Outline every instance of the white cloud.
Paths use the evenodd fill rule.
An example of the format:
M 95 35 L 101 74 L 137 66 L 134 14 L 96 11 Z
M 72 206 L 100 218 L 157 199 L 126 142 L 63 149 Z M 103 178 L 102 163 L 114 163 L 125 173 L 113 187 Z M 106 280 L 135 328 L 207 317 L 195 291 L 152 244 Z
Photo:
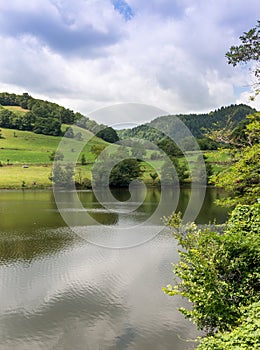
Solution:
M 150 104 L 173 113 L 184 113 L 206 111 L 241 100 L 247 103 L 244 91 L 238 96 L 239 88 L 249 84 L 249 74 L 246 68 L 227 66 L 225 53 L 231 45 L 238 43 L 238 39 L 242 32 L 255 25 L 260 8 L 258 0 L 250 0 L 245 4 L 243 0 L 197 1 L 192 0 L 180 1 L 164 0 L 151 2 L 132 0 L 126 1 L 133 9 L 134 16 L 128 21 L 117 11 L 109 0 L 81 0 L 76 2 L 53 0 L 36 0 L 28 3 L 22 0 L 12 1 L 9 7 L 1 0 L 0 7 L 2 23 L 0 27 L 1 45 L 0 68 L 0 88 L 12 91 L 23 91 L 55 101 L 82 113 L 87 113 L 95 109 L 121 102 L 136 102 Z M 99 120 L 108 123 L 114 123 L 118 120 Z

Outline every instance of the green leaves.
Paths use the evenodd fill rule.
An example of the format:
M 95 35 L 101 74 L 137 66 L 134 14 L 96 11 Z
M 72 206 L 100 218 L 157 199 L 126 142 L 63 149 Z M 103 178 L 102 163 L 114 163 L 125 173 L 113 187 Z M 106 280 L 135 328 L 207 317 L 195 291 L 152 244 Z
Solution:
M 260 58 L 260 22 L 258 19 L 257 25 L 253 28 L 246 32 L 240 38 L 241 44 L 237 46 L 231 46 L 230 50 L 225 54 L 228 60 L 228 64 L 235 66 L 239 63 L 246 63 L 251 61 L 255 61 L 259 62 Z M 255 93 L 255 97 L 259 93 L 260 75 L 260 70 L 257 66 L 253 70 L 254 75 L 257 80 L 255 84 L 253 85 Z M 254 99 L 254 97 L 251 98 Z
M 256 113 L 248 117 L 250 121 L 246 126 L 244 131 L 246 136 L 243 147 L 234 149 L 233 154 L 234 163 L 225 171 L 211 177 L 211 183 L 223 188 L 231 194 L 229 198 L 219 203 L 225 205 L 235 205 L 239 203 L 244 204 L 253 204 L 257 198 L 260 198 L 260 170 L 259 165 L 260 143 L 260 113 Z
M 168 226 L 175 228 L 174 235 L 178 242 L 185 250 L 179 250 L 180 260 L 178 264 L 173 265 L 173 271 L 178 280 L 175 278 L 173 286 L 169 285 L 163 289 L 165 293 L 172 296 L 177 294 L 187 298 L 191 301 L 193 306 L 191 310 L 182 308 L 180 311 L 187 317 L 191 318 L 198 328 L 205 330 L 208 334 L 213 334 L 217 331 L 225 331 L 237 325 L 241 313 L 240 309 L 242 305 L 248 305 L 257 301 L 260 295 L 259 279 L 260 275 L 260 242 L 259 227 L 260 205 L 256 204 L 252 206 L 238 206 L 232 215 L 223 234 L 206 230 L 199 230 L 194 223 L 184 226 L 180 226 L 180 213 L 164 219 Z
M 256 302 L 251 305 L 247 308 L 243 307 L 240 311 L 241 313 L 241 317 L 238 321 L 239 326 L 238 326 L 227 332 L 219 332 L 217 335 L 204 338 L 201 338 L 201 342 L 197 349 L 200 350 L 225 350 L 238 349 L 242 350 L 255 349 L 260 349 L 260 302 Z

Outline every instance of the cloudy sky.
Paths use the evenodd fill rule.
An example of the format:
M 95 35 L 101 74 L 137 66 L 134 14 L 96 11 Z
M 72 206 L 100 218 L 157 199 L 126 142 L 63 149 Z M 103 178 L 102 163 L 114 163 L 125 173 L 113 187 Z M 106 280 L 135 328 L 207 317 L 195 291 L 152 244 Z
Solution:
M 87 115 L 94 110 L 120 103 L 140 103 L 154 106 L 170 113 L 183 113 L 209 111 L 224 105 L 241 102 L 248 103 L 248 94 L 250 82 L 249 66 L 232 67 L 227 64 L 225 54 L 231 45 L 238 44 L 240 35 L 254 26 L 259 18 L 260 10 L 260 0 L 91 0 L 12 0 L 8 2 L 0 0 L 0 34 L 1 38 L 0 65 L 0 91 L 21 93 L 28 92 L 35 97 L 51 100 Z M 97 120 L 108 124 L 120 122 L 119 117 L 98 113 Z M 138 116 L 138 123 L 150 118 L 145 114 Z M 252 105 L 260 109 L 259 99 Z

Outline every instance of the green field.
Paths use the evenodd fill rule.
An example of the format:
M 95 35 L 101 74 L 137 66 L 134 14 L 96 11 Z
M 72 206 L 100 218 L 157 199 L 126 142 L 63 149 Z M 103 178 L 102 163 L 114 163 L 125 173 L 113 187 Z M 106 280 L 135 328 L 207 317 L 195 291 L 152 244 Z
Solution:
M 0 168 L 0 188 L 21 188 L 23 181 L 27 188 L 45 188 L 51 186 L 51 182 L 49 178 L 52 168 L 52 162 L 49 158 L 52 152 L 56 150 L 62 139 L 62 137 L 49 136 L 32 133 L 32 132 L 1 128 L 2 137 L 0 140 Z M 62 151 L 65 156 L 66 161 L 75 161 L 75 156 L 80 161 L 82 154 L 84 154 L 88 164 L 81 168 L 81 176 L 90 178 L 91 174 L 90 169 L 95 159 L 94 155 L 91 151 L 91 146 L 99 144 L 105 146 L 109 144 L 98 138 L 88 131 L 74 126 L 74 132 L 81 131 L 83 140 L 79 141 L 73 139 L 63 138 L 62 145 Z M 78 169 L 75 172 L 77 177 Z M 25 165 L 29 167 L 22 167 Z
M 22 164 L 51 164 L 51 160 L 49 158 L 51 152 L 55 151 L 62 139 L 61 137 L 42 135 L 26 131 L 23 131 L 1 128 L 2 137 L 0 140 L 0 161 L 3 165 L 7 165 L 11 164 L 15 165 Z M 83 152 L 89 162 L 94 162 L 94 155 L 90 150 L 93 145 L 100 144 L 106 146 L 106 142 L 94 136 L 88 131 L 74 127 L 76 133 L 79 129 L 82 134 L 83 141 L 79 141 L 72 139 L 64 138 L 62 143 L 63 147 L 62 152 L 64 152 L 66 159 L 70 160 L 75 157 L 75 153 L 80 149 L 84 141 L 84 147 L 79 156 L 79 160 Z
M 82 136 L 82 141 L 66 138 L 36 134 L 32 132 L 1 128 L 2 137 L 0 141 L 0 171 L 0 188 L 21 188 L 23 183 L 25 187 L 30 188 L 36 187 L 41 188 L 51 187 L 51 182 L 49 179 L 52 169 L 52 162 L 50 158 L 51 153 L 55 151 L 59 146 L 67 162 L 72 162 L 77 160 L 78 164 L 75 171 L 75 179 L 80 178 L 91 178 L 91 169 L 96 157 L 90 150 L 93 145 L 111 146 L 112 145 L 96 137 L 88 131 L 74 126 L 74 133 L 81 132 Z M 215 151 L 204 152 L 213 168 L 214 173 L 221 171 L 226 168 L 230 161 L 230 156 L 227 151 L 223 152 Z M 143 180 L 148 184 L 154 184 L 149 173 L 160 172 L 164 160 L 150 160 L 150 156 L 153 151 L 148 151 L 145 159 L 147 163 L 142 163 L 143 171 Z M 190 152 L 187 156 L 191 162 L 191 166 L 196 167 L 198 154 L 195 152 Z M 83 154 L 84 154 L 87 164 L 81 167 L 80 161 Z M 184 158 L 179 158 L 179 163 L 184 163 Z M 63 132 L 69 126 L 63 125 Z

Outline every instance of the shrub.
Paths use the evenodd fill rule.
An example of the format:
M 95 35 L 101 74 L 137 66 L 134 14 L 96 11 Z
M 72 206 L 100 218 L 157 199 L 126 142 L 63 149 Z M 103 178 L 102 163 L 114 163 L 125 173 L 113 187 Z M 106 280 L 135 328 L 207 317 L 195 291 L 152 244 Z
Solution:
M 195 323 L 199 329 L 203 329 L 209 334 L 213 334 L 219 331 L 226 331 L 233 327 L 238 325 L 241 314 L 241 306 L 246 306 L 259 300 L 260 292 L 259 278 L 260 274 L 260 239 L 259 230 L 260 205 L 240 205 L 234 210 L 223 234 L 199 229 L 193 224 L 181 225 L 180 217 L 173 216 L 164 220 L 168 226 L 177 228 L 174 235 L 184 250 L 179 251 L 180 262 L 174 265 L 174 273 L 180 280 L 175 280 L 175 286 L 168 285 L 164 290 L 168 295 L 180 295 L 189 299 L 193 305 L 192 309 L 180 308 L 181 312 Z

